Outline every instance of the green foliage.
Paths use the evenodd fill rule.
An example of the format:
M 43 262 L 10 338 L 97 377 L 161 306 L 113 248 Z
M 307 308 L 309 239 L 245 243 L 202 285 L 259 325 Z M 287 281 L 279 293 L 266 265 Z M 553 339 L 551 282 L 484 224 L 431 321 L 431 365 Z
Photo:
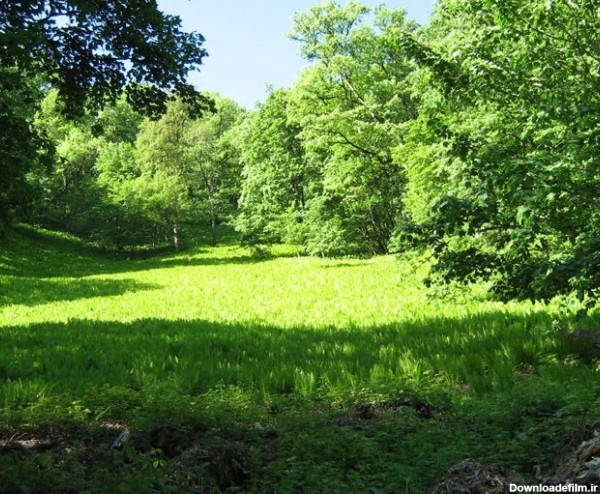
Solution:
M 182 85 L 185 74 L 204 57 L 200 35 L 180 33 L 178 19 L 160 14 L 153 3 L 101 2 L 88 7 L 71 2 L 39 3 L 20 10 L 5 5 L 0 12 L 7 28 L 0 33 L 4 58 L 0 74 L 4 134 L 0 146 L 0 225 L 15 216 L 80 233 L 113 250 L 163 244 L 172 238 L 176 250 L 187 225 L 210 224 L 214 245 L 219 224 L 233 223 L 245 243 L 260 251 L 277 242 L 297 243 L 307 253 L 320 256 L 382 254 L 420 247 L 436 258 L 428 281 L 443 284 L 486 282 L 494 296 L 503 300 L 522 298 L 551 300 L 554 296 L 575 296 L 591 306 L 600 285 L 600 245 L 598 153 L 597 15 L 585 4 L 442 0 L 426 27 L 408 21 L 403 10 L 380 7 L 370 10 L 354 1 L 341 6 L 331 1 L 296 15 L 291 37 L 299 41 L 302 54 L 312 62 L 292 88 L 273 91 L 262 106 L 246 116 L 235 103 L 212 96 L 214 113 L 199 117 L 190 88 Z M 162 118 L 144 119 L 142 100 L 153 110 L 167 110 Z M 125 33 L 117 14 L 134 14 Z M 86 97 L 90 107 L 104 106 L 98 114 L 81 111 Z
M 184 133 L 191 120 L 189 113 L 183 102 L 178 101 L 168 107 L 164 116 L 158 121 L 146 120 L 142 125 L 136 141 L 136 160 L 139 164 L 139 176 L 133 183 L 136 199 L 143 209 L 165 234 L 172 233 L 175 249 L 179 250 L 179 226 L 191 213 L 193 205 L 192 190 L 193 179 L 191 166 L 185 152 L 186 142 Z
M 212 244 L 217 245 L 217 226 L 225 220 L 229 220 L 236 212 L 240 193 L 241 171 L 242 167 L 240 154 L 237 144 L 236 126 L 244 118 L 242 110 L 238 105 L 231 100 L 214 97 L 216 104 L 216 112 L 192 123 L 187 131 L 188 144 L 187 149 L 188 157 L 194 170 L 196 187 L 194 193 L 198 206 L 195 214 L 206 217 L 211 226 Z
M 463 0 L 440 1 L 432 20 L 421 29 L 406 19 L 402 11 L 379 7 L 372 12 L 354 1 L 343 7 L 331 2 L 297 15 L 291 37 L 299 41 L 302 54 L 313 63 L 290 90 L 276 92 L 242 129 L 247 134 L 240 147 L 245 159 L 241 212 L 236 225 L 246 239 L 259 244 L 282 240 L 295 241 L 312 254 L 384 253 L 418 247 L 431 251 L 436 259 L 432 280 L 442 283 L 489 281 L 493 295 L 505 300 L 516 298 L 546 299 L 575 292 L 582 301 L 596 299 L 599 285 L 598 237 L 597 111 L 596 70 L 598 64 L 596 14 L 582 5 L 538 2 L 505 3 Z
M 597 95 L 594 89 L 596 16 L 584 6 L 563 3 L 442 1 L 421 40 L 439 54 L 437 60 L 453 66 L 455 73 L 462 75 L 459 83 L 444 76 L 432 58 L 417 59 L 422 68 L 420 88 L 430 85 L 418 119 L 412 124 L 411 145 L 401 155 L 409 164 L 410 194 L 404 198 L 412 217 L 421 225 L 422 240 L 435 247 L 439 278 L 469 281 L 478 276 L 495 280 L 493 290 L 504 299 L 518 297 L 545 298 L 573 292 L 596 298 L 598 285 L 597 239 L 600 233 L 597 222 L 596 124 L 591 109 L 597 107 Z
M 353 1 L 343 8 L 331 2 L 297 15 L 292 37 L 300 42 L 304 57 L 316 63 L 304 73 L 292 91 L 290 118 L 302 128 L 301 137 L 307 153 L 306 159 L 321 170 L 322 182 L 318 198 L 310 204 L 316 209 L 308 215 L 315 220 L 307 225 L 308 249 L 313 253 L 368 252 L 374 254 L 388 252 L 389 240 L 397 225 L 402 209 L 401 199 L 405 182 L 404 172 L 393 161 L 393 150 L 402 144 L 402 124 L 414 116 L 416 102 L 409 93 L 408 78 L 414 66 L 398 40 L 397 32 L 414 31 L 415 25 L 405 19 L 404 12 L 380 7 L 374 11 L 372 25 L 361 25 L 369 10 Z
M 100 135 L 107 141 L 111 143 L 119 143 L 123 142 L 133 144 L 137 137 L 143 118 L 140 112 L 127 102 L 125 97 L 121 96 L 114 104 L 105 106 L 96 116 L 92 125 L 92 132 L 96 135 Z
M 25 179 L 26 173 L 48 164 L 47 154 L 52 148 L 51 143 L 43 135 L 36 133 L 33 127 L 33 116 L 31 110 L 31 102 L 39 99 L 39 92 L 34 78 L 24 81 L 15 67 L 5 66 L 0 66 L 0 126 L 2 130 L 0 137 L 0 231 L 6 226 L 16 213 L 21 211 L 27 204 L 27 197 L 32 195 L 35 189 L 30 186 Z
M 36 130 L 48 136 L 56 149 L 54 166 L 49 169 L 38 169 L 28 175 L 28 182 L 36 191 L 36 199 L 30 207 L 30 218 L 36 222 L 61 228 L 84 236 L 106 249 L 124 250 L 142 246 L 163 245 L 168 237 L 178 241 L 187 224 L 210 223 L 213 231 L 212 242 L 216 243 L 217 226 L 233 212 L 239 195 L 239 157 L 229 134 L 241 111 L 235 103 L 215 97 L 218 107 L 215 113 L 195 119 L 193 108 L 179 100 L 169 103 L 166 114 L 159 120 L 145 119 L 122 98 L 96 115 L 85 114 L 76 120 L 65 118 L 57 91 L 50 91 L 43 101 L 35 120 Z
M 292 35 L 311 64 L 292 88 L 272 91 L 264 105 L 247 115 L 233 102 L 214 96 L 214 113 L 199 117 L 182 78 L 204 57 L 199 36 L 181 34 L 178 20 L 158 13 L 153 2 L 56 2 L 0 7 L 0 52 L 0 232 L 5 231 L 0 247 L 0 467 L 4 492 L 106 492 L 425 492 L 446 468 L 467 457 L 511 468 L 531 477 L 553 464 L 567 432 L 600 414 L 599 351 L 588 339 L 599 325 L 596 301 L 600 284 L 600 177 L 598 173 L 598 19 L 595 7 L 581 2 L 441 0 L 431 21 L 420 29 L 399 10 L 327 3 L 297 15 Z M 9 218 L 26 213 L 36 222 L 64 227 L 107 249 L 124 250 L 202 237 L 217 245 L 224 223 L 232 222 L 249 248 L 230 245 L 131 260 L 105 258 L 72 236 L 28 228 L 6 229 Z M 188 446 L 172 455 L 165 445 L 143 447 L 143 438 L 164 426 Z M 22 451 L 12 443 L 17 430 L 27 438 L 57 433 L 59 446 Z M 104 427 L 126 426 L 139 441 L 113 452 Z M 130 82 L 124 96 L 95 113 L 81 111 L 83 102 L 104 103 Z M 347 254 L 378 254 L 409 249 L 423 252 L 367 259 L 326 257 Z M 144 119 L 140 102 L 152 110 L 167 109 L 162 118 Z M 523 299 L 504 304 L 486 299 L 488 291 L 500 299 Z M 433 291 L 420 286 L 421 279 L 438 284 Z M 298 256 L 299 248 L 324 259 Z
M 164 116 L 158 121 L 147 120 L 143 122 L 135 144 L 135 157 L 139 167 L 139 175 L 133 182 L 134 193 L 144 212 L 160 230 L 172 232 L 176 251 L 179 247 L 180 227 L 182 223 L 198 221 L 203 215 L 211 225 L 213 234 L 212 243 L 217 244 L 216 227 L 236 204 L 238 195 L 239 159 L 233 145 L 229 144 L 227 133 L 236 122 L 242 110 L 232 101 L 218 99 L 216 112 L 199 120 L 194 119 L 189 107 L 179 100 L 169 105 Z
M 41 1 L 22 4 L 4 3 L 0 10 L 0 49 L 3 68 L 14 67 L 18 69 L 21 79 L 25 82 L 28 73 L 39 73 L 59 91 L 69 111 L 76 113 L 82 109 L 87 97 L 97 105 L 104 104 L 107 98 L 113 98 L 129 84 L 128 97 L 139 106 L 157 110 L 163 108 L 168 96 L 167 92 L 178 92 L 185 98 L 198 101 L 200 95 L 185 82 L 186 75 L 192 69 L 200 65 L 207 52 L 201 48 L 204 39 L 199 33 L 182 33 L 180 18 L 159 12 L 156 1 L 131 1 L 107 0 L 90 4 L 76 1 Z
M 287 110 L 290 93 L 284 89 L 271 92 L 264 105 L 240 125 L 241 136 L 238 143 L 244 161 L 242 189 L 240 200 L 240 211 L 236 221 L 236 228 L 242 235 L 243 242 L 251 245 L 282 241 L 302 244 L 304 239 L 304 223 L 308 204 L 319 181 L 318 173 L 314 166 L 306 160 L 303 145 L 299 138 L 300 127 L 289 122 Z
M 240 143 L 245 163 L 240 213 L 236 225 L 246 241 L 253 243 L 285 241 L 301 244 L 310 254 L 335 255 L 347 253 L 386 253 L 391 236 L 397 225 L 402 209 L 401 199 L 405 182 L 404 174 L 394 161 L 393 150 L 402 144 L 401 125 L 415 114 L 415 103 L 409 91 L 408 78 L 413 67 L 404 49 L 396 40 L 398 31 L 413 31 L 416 25 L 406 20 L 403 11 L 376 8 L 371 26 L 360 25 L 370 11 L 353 1 L 343 8 L 331 2 L 296 16 L 292 37 L 300 41 L 303 55 L 315 64 L 306 70 L 293 88 L 273 92 L 244 128 L 247 137 Z
M 53 135 L 54 129 L 34 125 L 36 111 L 45 90 L 51 87 L 59 90 L 53 97 L 60 99 L 60 113 L 81 117 L 86 106 L 98 109 L 125 92 L 127 99 L 139 109 L 155 115 L 163 111 L 167 101 L 178 95 L 198 112 L 211 104 L 185 81 L 188 71 L 199 66 L 207 52 L 202 48 L 203 38 L 199 34 L 182 32 L 180 18 L 161 14 L 155 1 L 130 1 L 110 0 L 88 3 L 74 0 L 40 1 L 25 3 L 3 2 L 0 8 L 0 124 L 3 130 L 0 142 L 0 228 L 17 213 L 22 218 L 30 218 L 30 213 L 46 207 L 42 197 L 47 184 L 31 179 L 44 175 L 44 168 L 48 166 L 53 149 L 44 130 Z M 87 185 L 71 184 L 70 191 L 63 190 L 60 207 L 68 208 L 72 193 L 87 197 Z M 65 211 L 61 223 L 71 223 L 79 211 Z M 83 165 L 70 162 L 71 167 L 79 168 Z

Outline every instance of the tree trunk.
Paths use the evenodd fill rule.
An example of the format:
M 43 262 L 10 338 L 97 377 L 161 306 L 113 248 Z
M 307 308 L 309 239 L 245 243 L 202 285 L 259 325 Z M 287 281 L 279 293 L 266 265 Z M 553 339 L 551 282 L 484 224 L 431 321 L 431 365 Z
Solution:
M 178 224 L 175 222 L 173 225 L 173 239 L 174 247 L 175 251 L 179 251 L 180 247 L 179 242 L 179 235 Z
M 216 230 L 217 222 L 216 214 L 212 213 L 211 214 L 211 228 L 212 242 L 212 246 L 216 246 L 217 244 L 217 234 Z

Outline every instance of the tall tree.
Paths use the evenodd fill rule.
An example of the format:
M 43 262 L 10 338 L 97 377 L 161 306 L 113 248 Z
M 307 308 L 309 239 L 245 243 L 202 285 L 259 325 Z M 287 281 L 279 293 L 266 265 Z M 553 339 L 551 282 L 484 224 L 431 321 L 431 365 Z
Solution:
M 35 79 L 23 80 L 17 68 L 0 67 L 0 141 L 0 233 L 19 208 L 25 206 L 33 191 L 25 179 L 26 173 L 36 165 L 48 165 L 52 162 L 47 157 L 52 145 L 49 140 L 35 131 L 32 124 L 34 117 L 31 101 L 41 98 L 40 91 L 36 86 Z
M 69 104 L 69 110 L 77 111 L 88 99 L 101 105 L 107 97 L 114 97 L 123 87 L 130 86 L 129 98 L 148 104 L 154 109 L 162 109 L 169 95 L 165 91 L 173 91 L 198 102 L 198 94 L 185 80 L 187 73 L 200 64 L 207 53 L 201 46 L 204 39 L 200 34 L 182 32 L 180 18 L 159 12 L 156 0 L 100 0 L 92 2 L 73 0 L 35 0 L 27 2 L 3 2 L 0 6 L 0 59 L 3 68 L 17 68 L 24 81 L 32 73 L 43 74 Z
M 402 213 L 402 197 L 406 179 L 402 168 L 394 159 L 394 150 L 403 144 L 402 125 L 417 115 L 417 103 L 411 94 L 409 78 L 414 66 L 408 56 L 398 33 L 415 31 L 416 24 L 407 20 L 404 11 L 379 7 L 372 13 L 372 24 L 363 24 L 370 10 L 351 0 L 344 8 L 330 2 L 296 16 L 292 37 L 300 42 L 303 55 L 315 64 L 304 73 L 293 92 L 291 118 L 302 127 L 301 135 L 309 159 L 322 164 L 323 193 L 312 205 L 314 209 L 311 233 L 311 251 L 329 251 L 346 252 L 354 250 L 382 253 L 388 252 L 389 242 Z M 331 236 L 332 230 L 337 230 L 338 234 Z
M 34 167 L 26 176 L 26 181 L 33 193 L 29 199 L 29 217 L 39 222 L 81 233 L 85 232 L 90 219 L 89 214 L 91 207 L 98 199 L 94 184 L 96 178 L 95 165 L 99 144 L 92 134 L 91 124 L 92 120 L 89 114 L 85 113 L 77 118 L 69 118 L 64 115 L 65 102 L 61 101 L 57 89 L 48 91 L 35 116 L 33 129 L 37 133 L 46 137 L 51 145 L 52 150 L 47 157 L 52 159 L 52 165 L 44 167 Z
M 213 245 L 217 244 L 217 226 L 227 216 L 231 216 L 236 208 L 240 192 L 240 183 L 241 165 L 239 153 L 234 143 L 235 137 L 232 132 L 236 125 L 243 117 L 243 109 L 231 100 L 213 96 L 215 103 L 215 112 L 191 123 L 187 131 L 188 153 L 194 173 L 194 180 L 196 184 L 197 217 L 207 216 L 210 224 L 212 241 Z
M 180 249 L 180 223 L 189 216 L 193 204 L 194 192 L 193 170 L 188 156 L 186 133 L 191 121 L 189 110 L 182 101 L 176 100 L 168 105 L 166 113 L 158 121 L 146 120 L 142 125 L 136 141 L 136 156 L 142 173 L 137 180 L 139 200 L 143 202 L 143 208 L 156 224 L 164 224 L 170 228 L 175 250 Z
M 246 243 L 254 244 L 266 243 L 277 241 L 303 242 L 303 233 L 307 204 L 311 197 L 311 188 L 318 187 L 318 173 L 305 158 L 303 145 L 299 138 L 300 126 L 288 121 L 288 102 L 291 92 L 281 89 L 270 93 L 265 103 L 240 126 L 240 145 L 244 162 L 242 190 L 240 202 L 240 211 L 235 225 Z
M 164 115 L 157 121 L 147 119 L 142 123 L 136 142 L 136 159 L 140 172 L 133 185 L 142 209 L 157 225 L 170 225 L 175 249 L 179 249 L 181 224 L 188 222 L 200 223 L 208 217 L 214 243 L 216 243 L 216 228 L 221 219 L 236 205 L 238 192 L 239 162 L 233 148 L 228 142 L 227 133 L 233 126 L 241 112 L 241 108 L 231 101 L 216 97 L 216 112 L 198 119 L 191 108 L 181 100 L 170 102 Z

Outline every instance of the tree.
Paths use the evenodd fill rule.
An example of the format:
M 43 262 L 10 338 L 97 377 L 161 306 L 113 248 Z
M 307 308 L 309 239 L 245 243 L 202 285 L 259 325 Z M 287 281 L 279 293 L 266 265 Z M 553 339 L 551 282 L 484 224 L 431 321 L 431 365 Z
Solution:
M 226 135 L 242 111 L 234 102 L 216 97 L 216 113 L 196 119 L 193 110 L 181 100 L 176 100 L 168 104 L 166 113 L 157 121 L 147 119 L 141 125 L 135 146 L 135 154 L 140 172 L 133 185 L 141 209 L 155 224 L 169 226 L 172 232 L 174 246 L 177 251 L 180 245 L 180 228 L 183 223 L 199 223 L 208 218 L 213 237 L 213 243 L 217 243 L 216 227 L 222 216 L 226 215 L 237 202 L 239 165 L 232 147 L 228 144 Z
M 356 2 L 349 2 L 344 8 L 330 2 L 296 16 L 292 37 L 301 42 L 302 55 L 316 64 L 305 72 L 292 92 L 290 118 L 302 128 L 301 137 L 308 159 L 321 166 L 323 178 L 322 194 L 311 203 L 309 238 L 309 251 L 345 253 L 355 251 L 375 253 L 388 253 L 390 239 L 402 215 L 402 197 L 406 180 L 403 169 L 394 159 L 394 150 L 403 144 L 403 125 L 417 115 L 417 102 L 411 95 L 409 80 L 414 66 L 403 45 L 399 33 L 415 31 L 416 24 L 407 20 L 404 11 L 379 7 L 373 12 L 372 25 L 363 24 L 363 20 L 370 11 Z
M 303 143 L 299 139 L 300 127 L 288 121 L 288 101 L 291 95 L 288 90 L 280 89 L 270 93 L 265 103 L 239 127 L 241 153 L 244 164 L 240 209 L 236 222 L 236 229 L 241 232 L 244 243 L 257 244 L 284 241 L 303 243 L 303 223 L 305 219 L 307 204 L 311 197 L 311 188 L 318 187 L 318 173 L 305 158 Z
M 24 80 L 32 73 L 42 73 L 50 84 L 58 89 L 72 111 L 78 110 L 89 99 L 98 104 L 103 104 L 107 97 L 114 97 L 123 87 L 130 86 L 129 97 L 138 102 L 149 104 L 151 108 L 161 110 L 168 97 L 168 92 L 174 92 L 198 102 L 198 94 L 185 80 L 187 72 L 200 65 L 207 52 L 200 47 L 204 39 L 199 33 L 182 33 L 180 18 L 159 12 L 156 0 L 100 0 L 92 2 L 73 0 L 36 0 L 31 2 L 3 2 L 0 8 L 0 60 L 3 68 L 16 68 Z
M 141 176 L 141 170 L 136 158 L 135 144 L 143 118 L 122 96 L 115 104 L 106 106 L 93 121 L 92 128 L 98 142 L 98 154 L 95 164 L 95 185 L 100 199 L 91 211 L 94 221 L 89 232 L 90 238 L 105 248 L 111 248 L 119 251 L 128 247 L 156 245 L 158 232 L 156 227 L 143 209 L 143 203 L 139 197 L 136 181 Z
M 600 178 L 598 174 L 598 111 L 599 106 L 598 77 L 598 17 L 593 2 L 567 2 L 444 0 L 438 6 L 437 13 L 425 32 L 417 59 L 434 90 L 420 114 L 405 158 L 413 167 L 413 192 L 427 194 L 430 213 L 416 215 L 414 205 L 407 205 L 437 257 L 436 269 L 441 279 L 473 280 L 480 276 L 494 280 L 494 291 L 503 298 L 521 297 L 542 298 L 572 292 L 597 298 L 600 281 L 600 233 L 599 216 Z
M 241 165 L 239 153 L 235 145 L 235 136 L 233 132 L 234 127 L 243 117 L 243 111 L 234 101 L 213 96 L 215 103 L 215 112 L 200 119 L 192 121 L 187 131 L 187 138 L 188 142 L 187 151 L 193 170 L 195 186 L 195 194 L 197 203 L 195 215 L 200 216 L 204 215 L 208 216 L 210 226 L 213 246 L 217 244 L 217 226 L 225 216 L 232 215 L 237 205 L 240 192 L 240 183 Z
M 176 100 L 168 105 L 166 113 L 157 121 L 147 120 L 142 123 L 136 142 L 136 160 L 140 167 L 140 176 L 136 179 L 137 195 L 143 209 L 151 218 L 155 224 L 168 226 L 171 230 L 175 251 L 180 249 L 180 223 L 190 215 L 193 205 L 195 183 L 193 179 L 193 172 L 187 152 L 187 144 L 186 133 L 191 121 L 191 117 L 187 107 L 182 101 Z
M 36 0 L 29 2 L 1 2 L 0 7 L 0 120 L 3 129 L 10 129 L 0 140 L 0 216 L 5 222 L 9 211 L 17 201 L 20 191 L 24 186 L 27 172 L 43 152 L 43 138 L 32 127 L 36 104 L 41 97 L 39 88 L 48 85 L 58 89 L 60 97 L 65 103 L 64 111 L 72 115 L 81 114 L 84 104 L 88 103 L 97 107 L 114 98 L 125 88 L 129 101 L 152 112 L 162 111 L 171 94 L 177 94 L 198 109 L 206 102 L 185 80 L 189 71 L 199 66 L 206 54 L 202 46 L 203 38 L 199 34 L 182 32 L 179 18 L 162 14 L 154 0 L 100 0 L 92 2 L 73 0 Z
M 139 186 L 137 181 L 141 175 L 141 169 L 136 160 L 135 144 L 125 141 L 112 142 L 103 140 L 99 147 L 99 151 L 95 166 L 95 171 L 97 175 L 95 186 L 100 200 L 91 208 L 90 214 L 95 220 L 90 226 L 88 236 L 94 241 L 105 248 L 120 250 L 130 247 L 156 245 L 160 232 L 156 225 L 145 211 L 143 198 L 139 195 Z
M 30 170 L 25 177 L 25 181 L 31 191 L 28 208 L 28 219 L 79 233 L 85 233 L 89 221 L 89 210 L 98 199 L 95 187 L 95 163 L 98 152 L 99 142 L 92 136 L 91 125 L 92 119 L 87 112 L 76 118 L 67 118 L 64 113 L 64 102 L 60 100 L 57 90 L 49 90 L 41 103 L 33 121 L 33 131 L 48 140 L 47 152 L 48 166 L 30 166 Z
M 104 248 L 120 250 L 130 247 L 155 245 L 171 234 L 176 249 L 180 247 L 181 224 L 210 223 L 216 244 L 216 226 L 234 212 L 239 194 L 240 160 L 230 132 L 243 111 L 232 101 L 213 96 L 217 111 L 196 119 L 194 109 L 181 100 L 168 101 L 166 113 L 158 120 L 143 117 L 122 97 L 96 114 L 88 112 L 77 118 L 68 118 L 60 111 L 63 105 L 56 90 L 51 90 L 43 102 L 35 120 L 36 131 L 47 136 L 55 149 L 53 166 L 48 169 L 40 169 L 28 174 L 27 180 L 38 187 L 36 214 L 31 216 L 34 221 L 67 229 L 96 242 Z
M 34 78 L 24 81 L 16 68 L 10 68 L 0 67 L 0 140 L 0 234 L 5 226 L 12 218 L 18 209 L 26 205 L 27 197 L 31 197 L 33 191 L 28 183 L 24 180 L 27 171 L 38 165 L 43 166 L 49 165 L 51 160 L 47 159 L 48 152 L 52 149 L 49 140 L 44 136 L 37 133 L 32 126 L 33 114 L 31 107 L 31 101 L 40 98 L 40 92 L 36 86 Z

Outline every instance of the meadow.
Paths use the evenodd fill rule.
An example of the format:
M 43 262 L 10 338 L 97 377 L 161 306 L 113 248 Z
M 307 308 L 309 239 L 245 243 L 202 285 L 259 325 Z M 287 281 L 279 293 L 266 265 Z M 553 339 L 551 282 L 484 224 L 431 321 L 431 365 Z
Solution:
M 181 253 L 108 256 L 89 249 L 74 237 L 24 226 L 9 231 L 0 248 L 0 492 L 190 492 L 423 493 L 450 465 L 469 457 L 511 468 L 530 478 L 551 467 L 569 432 L 598 417 L 600 409 L 599 353 L 593 345 L 564 337 L 574 327 L 600 327 L 600 316 L 596 310 L 576 322 L 577 303 L 555 300 L 549 303 L 487 301 L 477 286 L 448 298 L 432 297 L 421 281 L 429 268 L 426 260 L 409 255 L 332 259 L 303 257 L 292 246 L 275 246 L 269 255 L 256 255 L 237 245 L 191 248 Z M 122 430 L 130 431 L 132 440 L 122 449 L 110 449 L 112 439 Z M 162 430 L 169 439 L 156 440 Z

